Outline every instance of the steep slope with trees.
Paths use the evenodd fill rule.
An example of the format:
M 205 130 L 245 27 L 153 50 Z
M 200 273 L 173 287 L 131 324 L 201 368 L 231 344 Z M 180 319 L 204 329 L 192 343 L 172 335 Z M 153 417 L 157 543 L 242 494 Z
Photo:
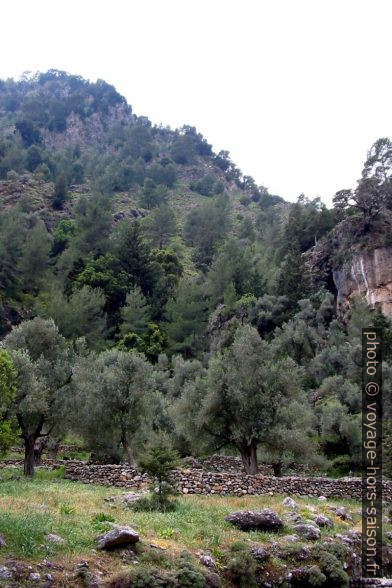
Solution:
M 392 326 L 381 305 L 376 310 L 366 304 L 378 301 L 358 286 L 357 294 L 367 294 L 367 301 L 348 293 L 349 313 L 336 312 L 345 274 L 344 263 L 390 245 L 391 199 L 390 180 L 391 158 L 390 142 L 383 138 L 372 147 L 356 191 L 338 192 L 333 209 L 302 195 L 291 205 L 242 174 L 224 150 L 217 154 L 195 127 L 185 126 L 177 130 L 152 125 L 146 117 L 137 117 L 115 89 L 101 81 L 91 83 L 63 72 L 53 71 L 0 84 L 0 315 L 2 378 L 0 412 L 1 449 L 6 449 L 12 436 L 21 435 L 25 445 L 27 475 L 34 474 L 34 442 L 48 435 L 60 439 L 70 431 L 81 436 L 87 448 L 115 460 L 138 458 L 154 432 L 165 432 L 182 455 L 223 449 L 241 454 L 247 472 L 257 472 L 257 458 L 272 462 L 277 476 L 285 465 L 300 457 L 323 464 L 339 473 L 360 468 L 360 326 L 379 325 L 384 335 L 384 381 L 390 386 Z M 390 418 L 390 400 L 386 396 L 385 415 Z M 388 274 L 389 257 L 379 261 Z

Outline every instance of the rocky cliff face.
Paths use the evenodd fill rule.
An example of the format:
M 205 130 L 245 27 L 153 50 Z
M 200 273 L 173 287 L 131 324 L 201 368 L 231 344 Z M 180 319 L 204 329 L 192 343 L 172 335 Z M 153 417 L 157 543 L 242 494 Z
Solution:
M 380 307 L 385 315 L 392 317 L 392 247 L 381 247 L 369 252 L 358 252 L 348 261 L 338 268 L 333 271 L 333 277 L 337 290 L 337 298 L 338 308 L 342 311 L 346 310 L 350 305 L 350 299 L 359 295 L 365 297 L 369 305 L 376 307 Z

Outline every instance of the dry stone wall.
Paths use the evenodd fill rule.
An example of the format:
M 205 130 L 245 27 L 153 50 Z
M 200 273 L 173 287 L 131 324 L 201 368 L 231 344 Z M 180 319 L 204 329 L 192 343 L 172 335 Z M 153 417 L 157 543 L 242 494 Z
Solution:
M 318 497 L 318 496 L 361 499 L 361 478 L 354 478 L 329 479 L 324 477 L 306 477 L 290 476 L 279 478 L 261 475 L 251 476 L 229 472 L 209 472 L 198 469 L 174 470 L 173 477 L 178 491 L 183 494 L 218 495 L 257 495 L 280 494 Z M 128 466 L 122 465 L 87 465 L 80 462 L 66 462 L 65 478 L 83 482 L 125 488 L 145 488 L 148 483 L 147 476 Z M 383 481 L 383 497 L 385 501 L 392 501 L 392 481 Z

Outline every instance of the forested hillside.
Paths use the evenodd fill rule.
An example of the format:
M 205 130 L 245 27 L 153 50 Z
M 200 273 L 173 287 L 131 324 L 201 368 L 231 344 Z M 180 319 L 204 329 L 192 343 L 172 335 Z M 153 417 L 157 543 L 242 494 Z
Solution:
M 384 364 L 385 416 L 390 418 L 391 354 L 392 329 L 390 319 L 362 297 L 348 296 L 345 307 L 337 312 L 338 272 L 343 263 L 361 251 L 391 247 L 392 142 L 382 138 L 371 148 L 357 189 L 338 192 L 333 209 L 301 195 L 292 205 L 240 172 L 225 150 L 215 154 L 207 140 L 191 125 L 173 131 L 136 115 L 114 88 L 102 81 L 94 83 L 55 70 L 16 80 L 0 81 L 0 262 L 2 361 L 4 378 L 15 382 L 12 393 L 4 398 L 0 442 L 5 450 L 20 433 L 26 446 L 27 473 L 33 472 L 33 444 L 42 436 L 55 446 L 67 433 L 79 434 L 88 448 L 111 459 L 133 461 L 153 432 L 164 430 L 182 455 L 227 450 L 241 454 L 247 472 L 257 473 L 257 458 L 273 463 L 277 475 L 285 464 L 301 459 L 341 473 L 358 470 L 361 461 L 360 390 L 361 327 L 375 324 L 381 328 L 385 339 Z

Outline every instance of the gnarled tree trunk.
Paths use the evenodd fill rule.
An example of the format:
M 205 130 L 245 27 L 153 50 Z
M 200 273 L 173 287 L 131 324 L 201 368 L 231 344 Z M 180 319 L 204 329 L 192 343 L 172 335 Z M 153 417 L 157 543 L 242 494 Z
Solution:
M 43 452 L 46 447 L 48 441 L 48 437 L 39 437 L 35 442 L 34 453 L 35 461 L 35 465 L 39 465 L 41 464 L 42 456 Z
M 134 459 L 134 455 L 131 447 L 128 441 L 125 436 L 124 437 L 123 435 L 122 444 L 127 455 L 127 459 L 128 465 L 133 466 L 134 466 L 135 463 Z
M 246 473 L 250 475 L 254 475 L 258 473 L 257 456 L 257 442 L 253 441 L 249 443 L 242 443 L 239 449 L 244 467 Z
M 24 461 L 24 475 L 26 476 L 33 477 L 35 469 L 35 459 L 34 450 L 36 439 L 35 435 L 31 434 L 24 437 L 25 454 Z
M 56 460 L 57 460 L 57 457 L 61 442 L 60 440 L 58 441 L 56 441 L 54 445 L 50 446 L 48 450 L 48 455 L 49 459 Z

